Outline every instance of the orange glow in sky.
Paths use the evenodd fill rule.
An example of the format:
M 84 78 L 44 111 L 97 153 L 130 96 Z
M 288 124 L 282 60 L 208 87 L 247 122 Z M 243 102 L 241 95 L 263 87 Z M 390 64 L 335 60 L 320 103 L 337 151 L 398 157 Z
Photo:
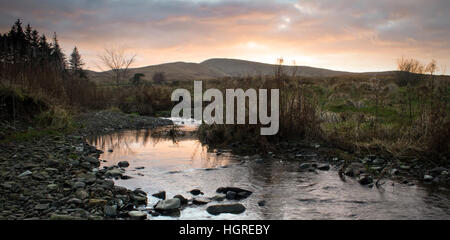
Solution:
M 37 3 L 31 0 L 10 1 L 0 0 L 2 7 L 0 11 L 0 32 L 6 32 L 17 18 L 21 18 L 25 24 L 29 23 L 47 36 L 57 31 L 62 46 L 68 55 L 75 44 L 79 49 L 88 69 L 97 70 L 98 56 L 106 46 L 122 46 L 128 49 L 128 53 L 137 53 L 137 60 L 134 67 L 138 67 L 175 61 L 200 62 L 210 58 L 234 58 L 275 64 L 277 58 L 283 57 L 287 65 L 294 61 L 298 65 L 302 65 L 355 72 L 395 70 L 397 59 L 403 56 L 416 58 L 424 62 L 436 59 L 440 65 L 450 66 L 450 27 L 450 2 L 446 0 L 375 1 L 287 0 L 263 0 L 259 1 L 189 0 L 147 1 L 142 0 L 120 1 L 65 1 L 49 0 Z

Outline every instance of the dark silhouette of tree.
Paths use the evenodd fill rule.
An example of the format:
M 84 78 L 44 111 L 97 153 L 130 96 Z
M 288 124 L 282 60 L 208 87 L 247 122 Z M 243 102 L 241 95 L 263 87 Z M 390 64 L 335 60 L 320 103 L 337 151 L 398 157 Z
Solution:
M 56 32 L 55 32 L 53 36 L 53 40 L 51 46 L 51 53 L 50 55 L 54 63 L 57 70 L 61 71 L 66 69 L 66 60 L 65 56 L 60 47 L 58 42 Z
M 131 83 L 136 86 L 140 86 L 143 82 L 142 77 L 146 76 L 145 75 L 141 73 L 135 73 L 133 77 L 130 80 Z
M 164 72 L 155 72 L 152 78 L 153 82 L 156 84 L 162 84 L 166 83 L 166 79 L 165 74 Z
M 78 50 L 76 46 L 75 46 L 70 56 L 69 64 L 69 68 L 72 74 L 82 78 L 85 78 L 86 76 L 83 69 L 84 63 L 82 60 Z
M 41 34 L 28 23 L 24 30 L 21 19 L 17 19 L 11 27 L 9 31 L 5 33 L 0 33 L 0 78 L 1 84 L 8 81 L 11 86 L 13 85 L 44 92 L 56 98 L 63 98 L 67 96 L 69 91 L 75 94 L 73 99 L 83 99 L 81 91 L 89 82 L 82 69 L 83 64 L 77 48 L 71 56 L 71 68 L 77 73 L 76 77 L 67 71 L 68 62 L 62 48 L 60 46 L 55 32 L 50 44 L 45 34 Z

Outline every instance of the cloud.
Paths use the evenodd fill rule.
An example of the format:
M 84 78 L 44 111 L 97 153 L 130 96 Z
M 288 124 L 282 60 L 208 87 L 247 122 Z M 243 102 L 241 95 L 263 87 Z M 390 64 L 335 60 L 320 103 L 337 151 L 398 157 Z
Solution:
M 445 0 L 422 1 L 418 0 L 402 1 L 363 1 L 345 0 L 341 1 L 325 0 L 276 1 L 272 0 L 254 1 L 189 0 L 159 1 L 134 0 L 130 1 L 110 0 L 99 0 L 95 1 L 81 0 L 64 1 L 58 0 L 45 0 L 37 1 L 27 0 L 10 1 L 0 0 L 0 31 L 6 32 L 17 17 L 29 22 L 40 31 L 50 35 L 55 30 L 59 35 L 62 46 L 68 51 L 75 45 L 79 47 L 89 66 L 93 66 L 96 54 L 106 45 L 124 45 L 137 53 L 139 57 L 138 65 L 142 66 L 156 63 L 174 61 L 199 61 L 213 57 L 233 57 L 266 62 L 283 55 L 298 60 L 298 64 L 357 71 L 394 69 L 396 57 L 404 55 L 426 60 L 434 58 L 450 66 L 450 32 L 448 26 L 450 19 L 450 3 Z

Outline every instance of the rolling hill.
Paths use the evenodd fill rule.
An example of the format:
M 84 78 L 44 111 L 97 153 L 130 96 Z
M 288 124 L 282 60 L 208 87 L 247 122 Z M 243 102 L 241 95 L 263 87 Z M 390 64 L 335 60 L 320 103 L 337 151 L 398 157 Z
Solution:
M 261 75 L 273 75 L 277 65 L 272 64 L 268 64 L 243 60 L 233 59 L 217 58 L 213 58 L 200 63 L 200 65 L 204 65 L 221 72 L 234 77 Z M 325 77 L 342 75 L 349 74 L 349 72 L 335 71 L 326 69 L 303 66 L 284 66 L 284 70 L 288 73 L 292 73 L 296 70 L 296 74 L 300 76 L 311 77 Z
M 213 58 L 199 63 L 175 62 L 130 69 L 130 76 L 132 76 L 136 73 L 141 73 L 145 75 L 144 80 L 151 81 L 153 74 L 157 72 L 164 72 L 168 81 L 197 80 L 206 80 L 230 77 L 237 77 L 263 75 L 273 75 L 277 65 L 235 59 L 217 58 Z M 284 70 L 290 74 L 296 69 L 296 75 L 308 77 L 323 77 L 338 76 L 352 74 L 351 72 L 336 71 L 327 69 L 304 66 L 284 66 Z M 106 84 L 113 83 L 111 75 L 109 72 L 100 72 L 88 71 L 89 78 L 97 83 Z

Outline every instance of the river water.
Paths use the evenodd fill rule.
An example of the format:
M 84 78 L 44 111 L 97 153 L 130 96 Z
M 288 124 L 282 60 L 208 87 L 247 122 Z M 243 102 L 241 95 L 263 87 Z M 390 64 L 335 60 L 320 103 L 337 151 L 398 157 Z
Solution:
M 299 161 L 262 160 L 254 161 L 251 157 L 235 156 L 226 151 L 219 155 L 209 151 L 194 137 L 185 136 L 174 141 L 170 137 L 154 137 L 156 130 L 129 130 L 101 136 L 94 136 L 87 139 L 89 143 L 104 151 L 100 158 L 106 160 L 101 166 L 115 165 L 120 161 L 127 161 L 131 164 L 126 170 L 126 175 L 131 176 L 131 179 L 115 181 L 117 185 L 133 189 L 140 188 L 149 194 L 149 206 L 153 206 L 158 200 L 150 195 L 164 189 L 168 198 L 180 194 L 188 198 L 193 198 L 189 191 L 193 189 L 199 189 L 204 192 L 203 198 L 216 196 L 215 190 L 220 187 L 233 186 L 249 190 L 254 192 L 249 198 L 239 201 L 248 209 L 240 215 L 224 214 L 213 216 L 207 213 L 205 209 L 208 205 L 234 202 L 227 200 L 220 203 L 212 202 L 203 206 L 191 206 L 182 210 L 180 217 L 152 217 L 152 219 L 450 219 L 450 196 L 447 189 L 434 189 L 419 185 L 410 186 L 387 180 L 382 189 L 363 187 L 354 180 L 348 178 L 346 182 L 342 182 L 333 166 L 329 171 L 307 172 L 299 170 Z M 195 129 L 196 123 L 177 121 L 187 131 Z M 260 200 L 266 200 L 265 206 L 257 206 Z

